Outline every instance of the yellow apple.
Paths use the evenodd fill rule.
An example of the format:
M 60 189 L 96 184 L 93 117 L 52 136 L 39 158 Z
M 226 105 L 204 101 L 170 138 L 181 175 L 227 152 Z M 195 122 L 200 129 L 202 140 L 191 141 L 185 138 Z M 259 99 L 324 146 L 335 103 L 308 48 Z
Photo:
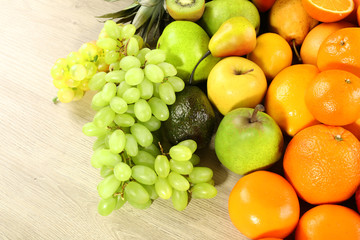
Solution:
M 253 108 L 263 100 L 267 89 L 267 81 L 264 73 L 260 67 L 255 63 L 243 57 L 237 57 L 228 57 L 223 59 L 216 64 L 210 72 L 207 81 L 207 90 L 209 99 L 219 111 L 223 115 L 236 108 L 245 107 Z

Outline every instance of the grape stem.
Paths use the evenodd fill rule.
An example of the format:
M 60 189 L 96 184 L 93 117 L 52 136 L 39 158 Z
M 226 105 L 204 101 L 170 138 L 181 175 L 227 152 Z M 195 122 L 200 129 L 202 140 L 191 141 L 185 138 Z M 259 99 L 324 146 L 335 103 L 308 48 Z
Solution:
M 54 97 L 52 100 L 53 103 L 56 104 L 59 102 L 58 97 Z

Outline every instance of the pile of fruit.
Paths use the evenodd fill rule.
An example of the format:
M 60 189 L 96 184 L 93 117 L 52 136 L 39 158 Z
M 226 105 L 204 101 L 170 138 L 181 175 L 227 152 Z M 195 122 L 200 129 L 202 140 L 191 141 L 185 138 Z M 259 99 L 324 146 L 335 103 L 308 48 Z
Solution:
M 98 186 L 100 201 L 97 209 L 101 215 L 108 215 L 128 202 L 133 207 L 143 209 L 149 207 L 156 198 L 171 199 L 175 209 L 180 211 L 186 208 L 191 198 L 214 198 L 217 193 L 211 168 L 201 166 L 196 150 L 208 147 L 213 136 L 216 156 L 225 167 L 242 177 L 235 185 L 229 197 L 228 206 L 230 219 L 240 232 L 251 239 L 283 239 L 291 236 L 297 239 L 360 239 L 360 215 L 350 203 L 360 208 L 360 54 L 356 47 L 360 40 L 360 0 L 320 0 L 192 0 L 154 0 L 137 2 L 124 10 L 102 16 L 108 18 L 96 41 L 83 44 L 78 51 L 56 61 L 51 71 L 54 86 L 58 89 L 57 99 L 62 102 L 78 101 L 88 91 L 98 91 L 92 98 L 91 106 L 96 112 L 93 121 L 83 125 L 84 135 L 97 137 L 93 147 L 92 166 L 99 169 L 103 179 Z

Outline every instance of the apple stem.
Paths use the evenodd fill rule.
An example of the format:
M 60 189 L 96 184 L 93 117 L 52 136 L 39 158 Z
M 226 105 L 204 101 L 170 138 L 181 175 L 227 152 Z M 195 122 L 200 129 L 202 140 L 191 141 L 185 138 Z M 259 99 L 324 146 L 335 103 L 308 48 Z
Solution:
M 190 86 L 192 83 L 192 82 L 194 75 L 195 71 L 197 67 L 200 63 L 201 61 L 205 59 L 205 58 L 211 54 L 210 50 L 208 50 L 197 63 L 194 68 L 190 76 L 189 83 Z
M 258 111 L 262 111 L 261 112 L 265 111 L 265 107 L 261 104 L 260 104 L 256 105 L 256 106 L 250 119 L 250 123 L 253 123 L 257 121 L 257 115 Z

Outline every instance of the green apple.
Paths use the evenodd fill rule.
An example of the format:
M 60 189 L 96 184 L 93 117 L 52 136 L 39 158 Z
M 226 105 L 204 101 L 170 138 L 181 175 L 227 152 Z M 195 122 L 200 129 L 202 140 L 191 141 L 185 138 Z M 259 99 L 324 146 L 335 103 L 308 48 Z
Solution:
M 232 17 L 241 16 L 245 17 L 254 27 L 257 33 L 259 32 L 260 22 L 260 15 L 258 10 L 254 4 L 250 1 L 244 0 L 213 0 L 205 4 L 205 9 L 201 19 L 198 22 L 208 34 L 211 38 L 215 33 L 224 22 Z
M 157 44 L 157 48 L 166 51 L 166 61 L 172 64 L 176 67 L 178 73 L 177 76 L 181 78 L 187 83 L 194 68 L 198 62 L 208 50 L 208 46 L 210 39 L 206 32 L 196 23 L 189 21 L 174 21 L 166 26 L 158 40 Z M 195 84 L 199 82 L 206 81 L 209 74 L 214 65 L 220 60 L 220 58 L 216 58 L 210 55 L 203 60 L 198 66 L 195 72 L 193 80 Z
M 268 114 L 260 111 L 265 109 L 263 106 L 259 104 L 254 108 L 239 108 L 232 111 L 225 115 L 221 121 L 215 136 L 215 152 L 220 162 L 227 168 L 233 172 L 242 175 L 244 175 L 254 171 L 267 168 L 271 166 L 280 159 L 283 153 L 284 145 L 284 141 L 282 133 L 278 125 Z

